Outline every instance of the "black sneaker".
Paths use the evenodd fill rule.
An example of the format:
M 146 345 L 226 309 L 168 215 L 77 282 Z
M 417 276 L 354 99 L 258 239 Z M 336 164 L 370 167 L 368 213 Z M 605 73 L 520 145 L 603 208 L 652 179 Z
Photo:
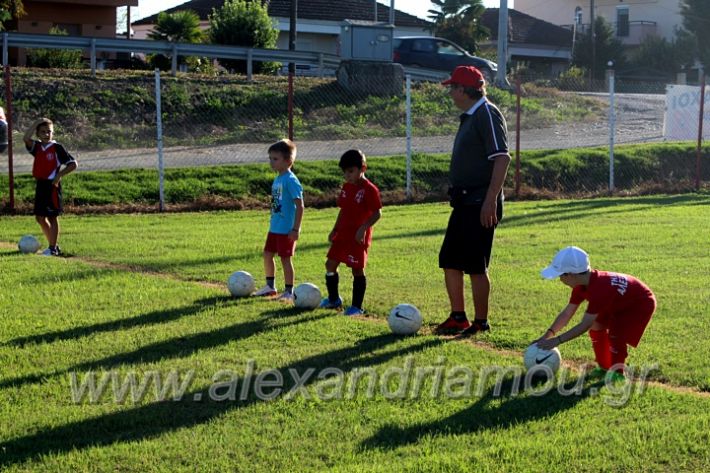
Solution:
M 474 319 L 471 325 L 466 329 L 461 332 L 461 336 L 465 337 L 466 336 L 472 336 L 477 334 L 480 332 L 485 332 L 490 330 L 490 326 L 487 321 L 485 322 L 481 322 Z
M 62 254 L 60 247 L 57 245 L 58 246 L 50 247 L 52 257 L 53 256 L 61 256 Z

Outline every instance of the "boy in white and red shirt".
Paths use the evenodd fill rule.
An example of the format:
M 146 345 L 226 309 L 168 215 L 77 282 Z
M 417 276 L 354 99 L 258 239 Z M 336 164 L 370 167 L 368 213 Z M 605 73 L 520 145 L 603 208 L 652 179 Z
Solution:
M 363 303 L 366 286 L 366 278 L 364 270 L 367 262 L 367 252 L 372 240 L 372 227 L 380 219 L 382 206 L 379 189 L 364 176 L 367 167 L 365 155 L 359 150 L 349 150 L 341 156 L 339 166 L 343 172 L 345 180 L 338 198 L 338 206 L 340 210 L 333 229 L 328 238 L 331 244 L 326 263 L 326 284 L 329 295 L 321 302 L 320 307 L 325 308 L 339 309 L 343 302 L 338 292 L 339 276 L 337 270 L 340 263 L 344 263 L 353 270 L 353 293 L 351 305 L 343 313 L 348 316 L 364 314 Z
M 62 145 L 53 140 L 53 122 L 47 118 L 41 118 L 28 128 L 23 136 L 26 148 L 34 157 L 32 173 L 36 181 L 34 212 L 36 219 L 48 241 L 48 247 L 42 254 L 46 256 L 61 256 L 61 251 L 58 245 L 59 230 L 58 217 L 62 212 L 62 195 L 61 178 L 77 169 L 77 161 L 65 149 Z M 38 137 L 40 141 L 32 139 L 33 134 Z
M 591 338 L 596 360 L 600 371 L 612 370 L 622 374 L 628 353 L 627 345 L 637 346 L 656 308 L 656 300 L 654 294 L 643 282 L 632 276 L 624 274 L 590 269 L 588 254 L 579 248 L 573 246 L 562 249 L 554 258 L 552 264 L 542 271 L 542 276 L 549 280 L 559 277 L 561 282 L 572 288 L 572 293 L 568 304 L 557 317 L 551 326 L 537 343 L 540 348 L 549 349 L 575 338 L 588 331 Z M 563 333 L 558 334 L 567 324 L 579 306 L 584 300 L 588 301 L 587 309 L 580 323 Z

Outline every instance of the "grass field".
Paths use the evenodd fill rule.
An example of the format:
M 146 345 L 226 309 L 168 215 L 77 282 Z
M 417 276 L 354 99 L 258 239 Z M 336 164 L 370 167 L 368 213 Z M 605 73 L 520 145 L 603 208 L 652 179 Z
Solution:
M 63 216 L 62 244 L 66 259 L 20 255 L 13 246 L 22 234 L 40 232 L 32 217 L 1 217 L 0 227 L 0 471 L 491 471 L 707 471 L 710 467 L 710 313 L 709 195 L 689 195 L 509 203 L 497 236 L 492 266 L 491 331 L 469 342 L 433 336 L 430 328 L 447 316 L 448 306 L 436 258 L 450 208 L 443 204 L 388 206 L 377 226 L 368 268 L 367 317 L 349 318 L 323 310 L 300 312 L 272 301 L 230 298 L 223 284 L 232 270 L 248 270 L 262 283 L 261 251 L 268 218 L 264 211 L 186 213 L 159 215 Z M 650 284 L 660 305 L 639 347 L 630 351 L 629 364 L 635 371 L 656 364 L 647 384 L 609 385 L 580 376 L 579 367 L 593 359 L 589 341 L 585 336 L 560 347 L 567 364 L 565 390 L 579 382 L 579 395 L 566 395 L 563 390 L 510 392 L 516 384 L 511 371 L 504 375 L 500 396 L 494 391 L 495 379 L 478 380 L 481 372 L 496 366 L 512 370 L 522 366 L 521 351 L 541 334 L 568 299 L 568 289 L 557 281 L 543 281 L 538 274 L 558 249 L 570 243 L 587 249 L 594 267 L 633 274 Z M 295 262 L 298 282 L 311 281 L 322 287 L 327 236 L 337 211 L 307 209 Z M 385 315 L 400 301 L 418 305 L 426 325 L 417 337 L 397 337 L 390 334 Z M 98 378 L 112 372 L 117 380 L 147 380 L 145 393 L 113 384 L 96 399 L 72 399 L 72 383 L 90 379 L 91 372 Z M 169 376 L 186 391 L 180 400 L 160 399 L 153 387 L 158 375 L 164 380 Z M 396 375 L 412 368 L 431 368 L 417 396 L 412 385 Z M 349 302 L 351 275 L 341 268 L 341 292 Z M 444 387 L 438 390 L 436 373 L 443 373 Z M 266 386 L 260 394 L 249 386 Z

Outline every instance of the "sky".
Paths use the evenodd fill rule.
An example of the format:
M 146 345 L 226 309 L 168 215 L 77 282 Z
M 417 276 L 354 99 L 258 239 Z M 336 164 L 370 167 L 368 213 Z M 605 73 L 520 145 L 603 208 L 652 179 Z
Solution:
M 188 0 L 139 0 L 139 6 L 131 8 L 131 15 L 132 21 L 142 18 L 181 4 Z M 427 12 L 432 6 L 431 2 L 424 0 L 395 0 L 395 9 L 426 19 L 427 17 Z M 499 7 L 500 1 L 498 0 L 483 0 L 486 7 Z M 390 0 L 379 0 L 379 3 L 390 5 Z M 514 1 L 508 0 L 508 7 L 512 9 Z

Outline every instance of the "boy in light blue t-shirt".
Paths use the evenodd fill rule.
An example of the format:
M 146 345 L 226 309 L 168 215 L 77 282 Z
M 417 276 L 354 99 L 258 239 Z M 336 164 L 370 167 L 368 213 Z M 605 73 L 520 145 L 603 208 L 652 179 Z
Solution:
M 268 151 L 270 165 L 278 174 L 272 185 L 271 215 L 269 232 L 266 241 L 263 254 L 266 280 L 266 285 L 256 292 L 254 296 L 275 296 L 278 292 L 275 285 L 275 266 L 274 258 L 277 254 L 281 259 L 284 275 L 285 291 L 276 299 L 286 302 L 293 302 L 294 269 L 292 260 L 295 250 L 296 242 L 299 237 L 304 208 L 302 187 L 298 179 L 291 170 L 296 157 L 296 147 L 294 143 L 286 138 L 270 146 Z

